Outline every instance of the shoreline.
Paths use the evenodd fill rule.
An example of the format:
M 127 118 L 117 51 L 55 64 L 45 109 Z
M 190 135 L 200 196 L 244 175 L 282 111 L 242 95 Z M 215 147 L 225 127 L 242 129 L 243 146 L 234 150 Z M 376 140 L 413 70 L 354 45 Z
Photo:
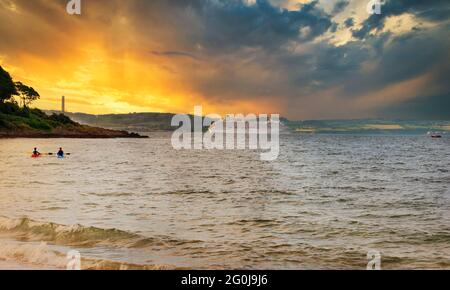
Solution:
M 141 139 L 145 139 L 150 137 L 142 135 L 135 133 L 130 133 L 126 131 L 119 131 L 104 129 L 94 128 L 99 130 L 99 132 L 47 132 L 0 132 L 0 139 L 16 139 L 20 138 L 33 139 L 61 139 L 65 138 L 70 139 L 113 139 L 118 138 Z
M 147 139 L 150 137 L 146 136 L 141 136 L 137 137 L 131 136 L 81 136 L 77 135 L 57 136 L 50 135 L 30 136 L 23 136 L 19 135 L 11 136 L 6 136 L 0 135 L 0 140 L 15 139 Z

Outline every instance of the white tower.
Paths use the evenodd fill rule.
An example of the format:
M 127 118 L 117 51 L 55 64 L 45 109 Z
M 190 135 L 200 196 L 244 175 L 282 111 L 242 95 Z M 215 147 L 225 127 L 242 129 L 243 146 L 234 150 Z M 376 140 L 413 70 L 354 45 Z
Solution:
M 62 114 L 66 113 L 65 112 L 65 96 L 62 96 Z

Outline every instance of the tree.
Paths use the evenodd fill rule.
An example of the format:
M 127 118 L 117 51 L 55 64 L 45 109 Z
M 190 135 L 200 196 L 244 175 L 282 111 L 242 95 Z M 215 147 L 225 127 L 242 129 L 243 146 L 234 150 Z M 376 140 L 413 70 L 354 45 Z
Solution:
M 0 103 L 2 103 L 6 100 L 10 100 L 12 96 L 17 95 L 18 91 L 17 93 L 16 87 L 9 73 L 6 71 L 0 66 Z
M 20 82 L 16 82 L 15 85 L 16 88 L 22 101 L 23 108 L 29 105 L 34 101 L 40 98 L 40 94 L 31 87 L 27 86 Z

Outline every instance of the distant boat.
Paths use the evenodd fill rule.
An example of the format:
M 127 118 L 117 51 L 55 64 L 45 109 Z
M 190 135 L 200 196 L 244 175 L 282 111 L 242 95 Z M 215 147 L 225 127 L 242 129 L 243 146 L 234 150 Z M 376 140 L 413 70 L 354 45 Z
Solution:
M 437 132 L 428 132 L 428 135 L 432 138 L 437 138 L 435 139 L 439 138 L 442 138 L 442 134 Z

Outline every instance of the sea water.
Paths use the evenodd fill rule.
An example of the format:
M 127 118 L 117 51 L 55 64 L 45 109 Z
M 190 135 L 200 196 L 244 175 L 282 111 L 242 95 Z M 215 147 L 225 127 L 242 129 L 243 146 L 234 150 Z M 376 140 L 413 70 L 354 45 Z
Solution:
M 280 157 L 274 162 L 261 161 L 257 151 L 175 150 L 171 147 L 170 133 L 152 133 L 149 139 L 0 139 L 0 267 L 65 268 L 66 253 L 77 250 L 83 259 L 82 267 L 111 268 L 284 269 L 366 269 L 367 253 L 373 250 L 380 252 L 383 269 L 450 268 L 450 138 L 434 140 L 425 136 L 362 136 L 281 134 Z M 60 146 L 71 155 L 60 161 L 53 155 L 31 160 L 30 153 L 35 146 L 42 152 L 56 152 Z

